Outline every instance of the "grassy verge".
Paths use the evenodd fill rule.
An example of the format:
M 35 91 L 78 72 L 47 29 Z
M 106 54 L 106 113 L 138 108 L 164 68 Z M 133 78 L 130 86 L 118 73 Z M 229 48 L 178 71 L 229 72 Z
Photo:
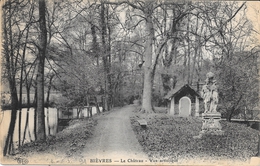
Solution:
M 153 114 L 141 114 L 136 112 L 135 116 L 131 117 L 132 126 L 136 134 L 138 140 L 149 157 L 150 158 L 159 160 L 178 162 L 194 160 L 199 161 L 213 161 L 213 162 L 222 160 L 247 161 L 258 152 L 257 151 L 258 131 L 252 129 L 240 124 L 233 123 L 229 123 L 225 121 L 221 121 L 222 129 L 226 134 L 222 136 L 205 136 L 201 139 L 193 139 L 193 136 L 198 135 L 201 129 L 202 123 L 200 118 L 194 117 L 183 118 L 179 117 L 173 117 L 166 114 L 155 113 Z M 137 120 L 143 118 L 147 120 L 148 125 L 146 129 L 141 128 Z
M 49 136 L 46 141 L 36 141 L 23 145 L 15 155 L 11 156 L 6 156 L 6 162 L 18 161 L 22 159 L 25 159 L 30 162 L 27 164 L 38 163 L 49 163 L 47 164 L 54 163 L 52 164 L 59 163 L 65 163 L 67 164 L 75 162 L 75 161 L 80 162 L 84 156 L 81 156 L 83 150 L 86 144 L 87 139 L 91 137 L 93 130 L 94 132 L 94 127 L 97 123 L 97 120 L 94 116 L 93 118 L 89 118 L 72 120 L 69 122 L 69 126 L 60 132 L 58 132 L 56 136 Z

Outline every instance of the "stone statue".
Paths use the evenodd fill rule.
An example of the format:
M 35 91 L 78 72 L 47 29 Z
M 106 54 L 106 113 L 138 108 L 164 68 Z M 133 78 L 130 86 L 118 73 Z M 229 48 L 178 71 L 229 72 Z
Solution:
M 218 93 L 217 89 L 216 80 L 214 78 L 214 73 L 210 72 L 206 75 L 207 77 L 205 81 L 205 85 L 203 85 L 202 90 L 202 95 L 201 93 L 203 100 L 204 98 L 204 105 L 205 109 L 204 113 L 214 113 L 218 112 L 216 110 L 218 102 Z M 209 104 L 209 108 L 208 106 Z
M 203 135 L 222 135 L 224 134 L 224 130 L 223 132 L 222 129 L 221 125 L 219 121 L 221 120 L 221 114 L 216 111 L 217 106 L 218 102 L 218 97 L 217 84 L 215 79 L 214 78 L 214 73 L 210 72 L 205 76 L 207 76 L 205 84 L 202 88 L 201 95 L 204 100 L 205 111 L 204 112 L 202 115 L 202 128 L 198 136 L 195 136 L 192 138 L 197 139 L 201 139 Z

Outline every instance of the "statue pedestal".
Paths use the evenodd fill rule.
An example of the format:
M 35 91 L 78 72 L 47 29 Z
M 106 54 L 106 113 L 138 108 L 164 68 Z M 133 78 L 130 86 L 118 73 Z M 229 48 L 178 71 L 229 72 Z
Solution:
M 194 138 L 200 138 L 204 135 L 223 135 L 224 133 L 225 132 L 220 129 L 222 129 L 221 125 L 219 121 L 221 120 L 221 114 L 217 112 L 213 112 L 215 113 L 203 113 L 202 116 L 203 122 L 202 126 L 202 130 L 200 132 L 199 136 L 194 136 Z

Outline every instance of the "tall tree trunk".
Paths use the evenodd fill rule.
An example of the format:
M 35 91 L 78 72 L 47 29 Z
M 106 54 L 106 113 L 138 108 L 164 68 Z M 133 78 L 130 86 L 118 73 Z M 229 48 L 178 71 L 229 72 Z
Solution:
M 19 107 L 18 122 L 18 146 L 20 149 L 21 143 L 21 123 L 22 109 L 22 99 L 21 99 L 22 97 L 21 96 L 23 96 L 21 94 L 23 93 L 21 91 L 20 92 L 19 91 L 20 95 L 21 98 L 20 97 L 19 101 L 20 99 L 19 103 Z M 20 90 L 22 89 L 20 87 Z
M 19 120 L 18 135 L 19 139 L 17 140 L 19 141 L 18 146 L 20 149 L 21 141 L 21 123 L 22 107 L 22 95 L 23 79 L 24 63 L 25 55 L 26 51 L 26 47 L 27 45 L 25 41 L 25 44 L 23 48 L 22 60 L 21 65 L 20 80 L 20 88 L 19 92 L 20 90 L 19 94 L 20 92 L 19 97 L 19 108 L 20 106 L 19 113 Z M 29 27 L 26 33 L 26 37 L 25 39 L 27 42 L 29 31 Z
M 106 29 L 105 12 L 105 6 L 103 1 L 102 0 L 101 7 L 101 22 L 102 28 L 101 37 L 103 50 L 102 54 L 104 73 L 105 82 L 104 83 L 105 88 L 104 89 L 104 108 L 103 106 L 104 111 L 108 111 L 109 110 L 108 95 L 109 88 L 108 73 L 109 75 L 108 66 L 108 55 L 106 41 L 106 36 L 107 34 Z
M 55 74 L 51 75 L 49 82 L 48 88 L 47 91 L 46 104 L 48 108 L 50 106 L 50 102 L 49 101 L 52 84 L 52 81 L 55 75 L 53 75 Z
M 77 119 L 79 119 L 79 116 L 80 110 L 78 105 L 76 109 L 77 115 Z
M 93 53 L 96 58 L 97 67 L 98 65 L 99 67 L 99 55 L 100 51 L 99 46 L 97 40 L 96 29 L 94 24 L 92 23 L 91 22 L 91 27 L 92 41 L 92 45 Z
M 33 132 L 34 136 L 34 139 L 37 140 L 37 86 L 35 89 L 34 102 L 33 100 L 34 110 L 34 134 Z
M 26 69 L 24 68 L 25 81 L 25 85 L 27 94 L 27 104 L 28 106 L 26 114 L 25 126 L 23 139 L 22 144 L 23 146 L 25 139 L 26 135 L 26 131 L 28 130 L 28 134 L 30 139 L 31 142 L 32 140 L 30 131 L 28 127 L 29 119 L 29 113 L 31 105 L 30 92 L 31 84 L 32 86 L 33 74 L 29 81 L 28 77 L 29 73 L 30 72 L 26 73 Z M 35 68 L 34 66 L 33 72 L 34 74 Z M 36 118 L 34 119 L 35 121 L 36 123 Z M 35 97 L 36 99 L 36 95 L 35 93 Z M 32 65 L 31 67 L 33 67 Z
M 145 112 L 149 113 L 153 112 L 152 103 L 151 104 L 152 98 L 152 90 L 153 86 L 152 81 L 152 65 L 153 45 L 154 29 L 152 19 L 152 11 L 149 7 L 145 13 L 146 19 L 146 24 L 147 38 L 145 50 L 144 55 L 144 77 L 143 92 L 142 107 L 142 111 Z M 152 4 L 149 5 L 152 6 Z
M 46 113 L 47 113 L 46 117 L 46 121 L 47 125 L 45 127 L 47 126 L 47 130 L 48 136 L 50 135 L 50 131 L 49 118 L 50 117 L 49 108 L 47 108 Z
M 196 73 L 194 73 L 196 70 L 195 66 L 196 64 L 196 60 L 198 52 L 198 48 L 200 44 L 199 43 L 200 42 L 198 38 L 196 36 L 196 42 L 198 42 L 198 44 L 195 46 L 194 51 L 194 55 L 192 65 L 191 73 L 190 80 L 191 80 L 190 84 L 192 85 L 193 84 L 194 74 Z
M 192 64 L 191 75 L 190 80 L 191 78 L 191 85 L 193 82 L 194 76 L 196 69 L 195 67 L 197 62 L 196 63 L 197 56 L 198 58 L 198 53 L 199 51 L 198 50 L 200 46 L 201 48 L 200 43 L 200 39 L 197 35 L 195 38 L 195 40 L 194 55 Z M 197 17 L 196 24 L 196 33 L 198 32 L 198 28 L 199 22 Z
M 30 106 L 29 108 L 30 104 L 30 88 L 29 90 L 28 86 L 26 86 L 27 88 L 27 104 L 28 106 L 26 114 L 25 126 L 24 131 L 22 142 L 22 146 L 24 143 L 26 135 L 26 134 L 27 129 L 29 134 L 30 132 L 28 126 L 29 118 L 29 114 Z
M 7 153 L 10 154 L 11 152 L 11 146 L 13 143 L 13 135 L 15 127 L 16 119 L 17 115 L 17 111 L 18 101 L 17 92 L 15 84 L 15 82 L 9 81 L 10 88 L 11 92 L 11 103 L 12 107 L 11 114 L 11 120 L 9 126 L 8 134 L 6 139 L 3 153 L 4 157 Z
M 47 41 L 47 31 L 46 27 L 45 10 L 46 7 L 45 0 L 39 0 L 39 15 L 40 35 L 40 41 L 39 50 L 38 63 L 37 82 L 37 118 L 38 122 L 37 135 L 37 140 L 44 140 L 46 139 L 45 128 L 44 106 L 44 73 L 45 57 Z
M 94 24 L 92 23 L 91 22 L 91 27 L 92 43 L 92 47 L 94 55 L 96 58 L 97 62 L 97 66 L 99 66 L 99 55 L 100 51 L 99 46 L 97 40 L 96 28 Z M 97 101 L 97 96 L 95 96 L 96 106 L 98 115 L 100 112 L 99 105 Z M 89 105 L 88 98 L 87 96 L 87 105 Z
M 113 100 L 113 96 L 112 83 L 111 66 L 111 62 L 112 64 L 111 59 L 112 59 L 111 56 L 111 28 L 109 24 L 109 8 L 107 5 L 106 12 L 107 20 L 108 36 L 107 54 L 108 63 L 107 66 L 107 70 L 108 76 L 107 74 L 108 86 L 108 99 L 109 105 L 108 103 L 109 109 L 108 107 L 109 111 L 113 106 L 114 105 Z
M 188 13 L 187 31 L 187 37 L 188 49 L 187 56 L 188 54 L 188 59 L 187 66 L 188 64 L 187 69 L 187 74 L 186 72 L 187 78 L 187 84 L 191 84 L 191 78 L 190 80 L 191 74 L 191 69 L 190 65 L 191 67 L 191 61 L 190 63 L 191 59 L 191 54 L 190 41 L 191 43 L 190 35 L 190 31 L 189 33 L 190 29 L 190 23 L 189 25 L 190 20 L 190 17 Z
M 97 114 L 100 114 L 99 104 L 97 98 L 97 96 L 95 96 L 95 100 L 97 112 Z

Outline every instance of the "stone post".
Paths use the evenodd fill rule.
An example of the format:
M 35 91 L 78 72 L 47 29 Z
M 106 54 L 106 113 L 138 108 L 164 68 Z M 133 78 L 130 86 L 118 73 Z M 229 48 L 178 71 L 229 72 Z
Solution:
M 175 98 L 173 97 L 171 98 L 170 109 L 170 115 L 174 115 L 175 113 L 174 106 L 175 108 Z
M 195 116 L 198 117 L 199 117 L 199 100 L 198 96 L 196 96 L 195 101 Z

